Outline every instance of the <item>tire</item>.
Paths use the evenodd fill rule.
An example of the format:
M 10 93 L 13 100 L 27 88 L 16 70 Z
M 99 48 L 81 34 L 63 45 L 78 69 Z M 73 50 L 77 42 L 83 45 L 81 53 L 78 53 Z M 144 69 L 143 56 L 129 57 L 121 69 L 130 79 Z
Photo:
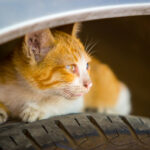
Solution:
M 61 150 L 119 150 L 150 150 L 150 119 L 141 117 L 129 116 L 123 117 L 125 116 L 108 115 L 104 115 L 96 113 L 84 113 L 82 114 L 75 114 L 55 117 L 45 120 L 38 121 L 33 123 L 23 123 L 17 122 L 15 123 L 9 122 L 0 126 L 0 150 Z

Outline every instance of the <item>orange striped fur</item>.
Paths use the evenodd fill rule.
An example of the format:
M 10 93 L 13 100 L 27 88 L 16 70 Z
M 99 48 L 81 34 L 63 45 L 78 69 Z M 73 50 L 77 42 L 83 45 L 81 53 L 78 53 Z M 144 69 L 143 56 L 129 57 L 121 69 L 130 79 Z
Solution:
M 115 108 L 118 102 L 118 97 L 123 85 L 117 78 L 108 66 L 89 56 L 79 39 L 77 38 L 78 24 L 75 24 L 71 35 L 58 31 L 52 32 L 48 29 L 43 30 L 25 35 L 23 41 L 14 50 L 10 58 L 0 64 L 0 112 L 5 119 L 0 119 L 1 123 L 7 120 L 6 112 L 2 111 L 5 105 L 9 111 L 11 116 L 15 117 L 19 117 L 24 121 L 31 122 L 40 119 L 45 119 L 51 116 L 83 111 L 86 107 L 93 108 L 97 108 L 100 112 L 104 112 L 104 109 Z

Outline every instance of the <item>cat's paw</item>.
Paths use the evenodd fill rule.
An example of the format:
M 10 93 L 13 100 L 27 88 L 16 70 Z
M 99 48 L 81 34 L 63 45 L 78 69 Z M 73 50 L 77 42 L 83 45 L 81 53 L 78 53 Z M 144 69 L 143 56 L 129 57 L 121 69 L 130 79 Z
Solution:
M 7 112 L 5 110 L 1 109 L 0 110 L 0 124 L 1 124 L 7 121 L 8 117 Z
M 33 105 L 35 106 L 30 105 L 32 106 L 28 106 L 24 108 L 20 115 L 20 119 L 21 117 L 22 121 L 27 122 L 33 122 L 37 120 L 41 120 L 42 119 L 41 116 L 43 115 L 41 111 L 40 112 L 40 107 L 37 106 L 39 105 Z

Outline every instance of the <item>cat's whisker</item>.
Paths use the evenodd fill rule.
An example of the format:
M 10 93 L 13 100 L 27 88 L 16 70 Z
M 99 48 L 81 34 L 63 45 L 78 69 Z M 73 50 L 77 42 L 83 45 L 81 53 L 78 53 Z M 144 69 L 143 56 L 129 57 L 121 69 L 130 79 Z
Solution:
M 85 48 L 87 51 L 87 53 L 89 49 L 93 44 L 93 42 L 88 42 Z
M 93 41 L 93 40 L 88 37 L 87 37 L 85 41 L 84 47 L 86 48 L 84 49 L 87 49 L 92 45 Z
M 90 46 L 94 44 L 92 43 L 95 43 L 95 40 L 91 39 L 86 39 L 85 44 L 85 49 L 89 49 Z
M 87 52 L 89 55 L 93 54 L 93 49 L 97 44 L 97 42 L 93 43 L 92 44 L 89 48 L 88 50 L 87 48 Z
M 89 42 L 89 37 L 87 37 L 84 44 L 85 50 Z
M 96 52 L 97 51 L 93 50 L 87 55 L 91 56 L 96 53 Z

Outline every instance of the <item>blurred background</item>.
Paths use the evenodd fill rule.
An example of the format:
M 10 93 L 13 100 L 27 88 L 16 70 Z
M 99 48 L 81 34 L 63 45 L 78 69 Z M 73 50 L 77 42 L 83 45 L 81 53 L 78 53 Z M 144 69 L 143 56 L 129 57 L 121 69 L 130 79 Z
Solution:
M 128 86 L 131 91 L 132 97 L 132 101 L 133 109 L 132 114 L 137 115 L 150 117 L 150 16 L 140 16 L 136 17 L 129 17 L 117 18 L 98 20 L 88 22 L 84 22 L 82 28 L 81 32 L 79 36 L 84 43 L 89 42 L 97 43 L 93 50 L 93 54 L 104 63 L 108 64 L 116 74 L 120 80 L 124 82 Z M 7 43 L 0 45 L 0 50 L 1 52 L 0 59 L 5 59 L 8 54 L 13 48 L 19 40 L 18 39 Z
M 97 43 L 93 50 L 93 54 L 104 63 L 108 64 L 116 74 L 120 80 L 124 82 L 128 86 L 131 91 L 132 97 L 132 101 L 133 109 L 132 114 L 146 116 L 150 117 L 150 16 L 142 16 L 138 17 L 115 18 L 88 22 L 83 23 L 82 31 L 81 32 L 80 37 L 84 44 L 87 40 L 90 42 Z

